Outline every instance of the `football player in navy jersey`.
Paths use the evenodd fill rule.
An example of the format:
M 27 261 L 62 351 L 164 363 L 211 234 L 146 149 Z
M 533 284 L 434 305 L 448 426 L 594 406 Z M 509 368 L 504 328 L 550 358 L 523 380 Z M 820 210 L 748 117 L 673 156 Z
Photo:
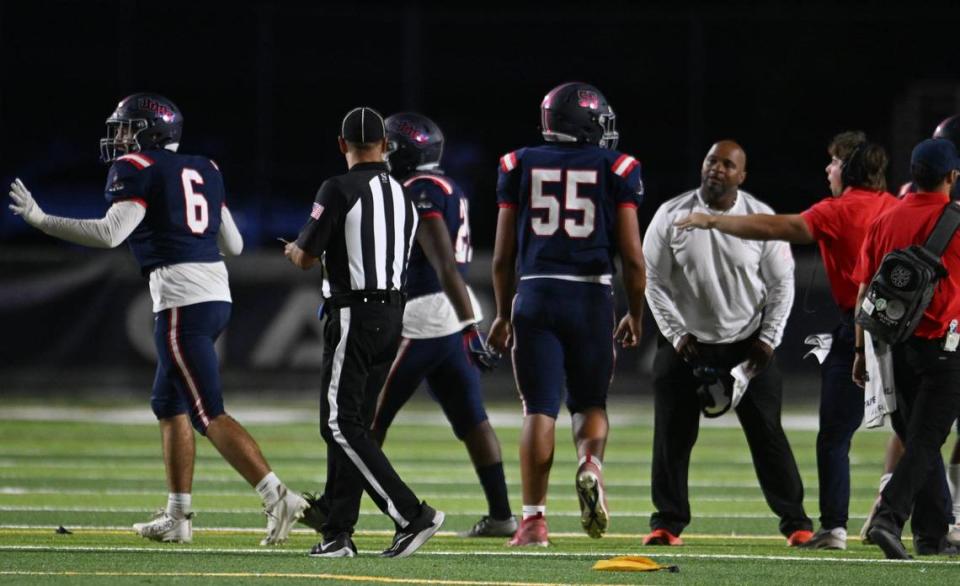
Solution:
M 483 352 L 472 353 L 469 343 L 464 342 L 463 335 L 478 336 L 480 332 L 470 323 L 461 323 L 441 286 L 438 276 L 419 245 L 414 246 L 409 263 L 406 287 L 408 299 L 404 312 L 403 336 L 398 353 L 387 378 L 380 393 L 377 409 L 372 425 L 373 434 L 382 443 L 395 416 L 425 379 L 431 396 L 439 402 L 457 437 L 465 443 L 487 499 L 489 511 L 464 535 L 470 537 L 511 537 L 518 527 L 509 504 L 499 441 L 490 424 L 483 404 L 479 370 L 492 368 L 491 356 Z M 467 195 L 440 168 L 444 139 L 441 129 L 429 118 L 415 113 L 401 113 L 386 118 L 390 171 L 410 193 L 423 223 L 437 222 L 439 228 L 448 232 L 460 273 L 464 276 L 472 255 Z M 475 321 L 483 320 L 479 305 L 470 290 Z
M 170 100 L 156 94 L 138 93 L 123 99 L 106 122 L 108 136 L 100 141 L 102 161 L 111 164 L 105 190 L 109 209 L 102 219 L 76 219 L 45 214 L 19 179 L 11 186 L 12 210 L 33 226 L 54 237 L 91 247 L 114 248 L 126 240 L 149 283 L 155 317 L 155 342 L 159 360 L 150 403 L 160 425 L 169 496 L 167 507 L 151 521 L 133 525 L 140 536 L 157 541 L 189 543 L 192 539 L 191 495 L 195 450 L 194 428 L 209 439 L 219 452 L 261 495 L 267 520 L 267 534 L 260 545 L 283 543 L 308 503 L 286 487 L 271 470 L 253 437 L 224 411 L 218 361 L 213 345 L 227 324 L 232 306 L 227 271 L 220 255 L 238 255 L 244 244 L 225 202 L 223 179 L 215 163 L 208 158 L 177 153 L 184 123 L 180 111 Z
M 624 348 L 638 345 L 644 306 L 645 272 L 637 214 L 643 192 L 639 161 L 616 150 L 615 114 L 600 91 L 586 83 L 561 84 L 548 93 L 541 104 L 541 127 L 545 144 L 513 151 L 501 157 L 497 193 L 499 210 L 493 266 L 497 313 L 487 340 L 494 350 L 505 351 L 511 344 L 516 383 L 523 402 L 524 419 L 520 448 L 524 519 L 509 544 L 547 546 L 546 495 L 555 442 L 555 422 L 566 387 L 566 405 L 571 414 L 579 465 L 575 481 L 581 509 L 581 524 L 590 537 L 600 538 L 609 524 L 602 475 L 602 463 L 608 431 L 606 398 L 614 367 L 616 339 Z M 616 327 L 612 285 L 615 253 L 620 252 L 629 310 Z

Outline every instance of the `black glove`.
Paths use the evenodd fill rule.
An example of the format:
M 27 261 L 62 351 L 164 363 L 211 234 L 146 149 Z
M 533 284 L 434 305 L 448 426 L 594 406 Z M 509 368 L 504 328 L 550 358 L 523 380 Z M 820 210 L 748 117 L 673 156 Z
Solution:
M 490 349 L 487 345 L 484 337 L 477 324 L 471 324 L 462 330 L 462 334 L 464 347 L 472 362 L 482 371 L 489 371 L 494 369 L 501 357 L 500 354 Z

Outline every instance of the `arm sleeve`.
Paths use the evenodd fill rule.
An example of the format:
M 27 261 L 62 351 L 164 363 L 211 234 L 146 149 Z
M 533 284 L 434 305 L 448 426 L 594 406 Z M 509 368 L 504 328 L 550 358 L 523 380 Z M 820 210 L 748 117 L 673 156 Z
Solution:
M 226 205 L 221 207 L 221 223 L 218 235 L 218 245 L 222 253 L 226 256 L 236 256 L 242 253 L 243 245 L 243 239 L 235 223 L 231 213 Z
M 643 251 L 646 267 L 647 280 L 645 294 L 648 305 L 662 334 L 675 348 L 686 330 L 683 320 L 673 300 L 671 278 L 675 265 L 675 261 L 668 237 L 668 232 L 671 228 L 668 215 L 662 206 L 656 213 L 643 240 Z
M 438 217 L 442 218 L 446 207 L 448 197 L 442 189 L 428 180 L 420 180 L 415 181 L 405 188 L 410 195 L 419 216 L 421 220 L 430 217 Z
M 640 163 L 633 157 L 622 153 L 613 163 L 610 168 L 613 177 L 615 202 L 618 207 L 639 207 L 642 203 L 644 192 Z
M 146 208 L 139 202 L 127 200 L 118 202 L 111 206 L 106 215 L 100 219 L 78 219 L 47 215 L 40 227 L 43 232 L 58 238 L 86 246 L 102 248 L 114 248 L 123 242 L 142 221 L 146 213 Z
M 766 299 L 760 331 L 760 340 L 775 348 L 780 344 L 785 326 L 793 304 L 795 292 L 794 277 L 794 261 L 789 244 L 784 241 L 766 241 L 764 245 L 763 255 L 760 262 L 760 273 L 766 289 Z
M 809 229 L 811 234 L 816 241 L 827 240 L 836 240 L 842 229 L 842 227 L 838 225 L 840 220 L 833 197 L 819 202 L 800 214 Z
M 520 150 L 505 154 L 501 157 L 498 169 L 497 194 L 497 202 L 499 207 L 517 207 L 519 204 L 519 197 L 521 173 L 519 166 L 519 156 Z
M 139 169 L 128 161 L 116 161 L 111 167 L 108 173 L 105 189 L 105 199 L 109 204 L 129 200 L 137 201 L 146 206 L 148 202 L 148 176 L 151 171 L 150 169 Z
M 312 256 L 319 258 L 326 249 L 332 233 L 341 222 L 345 211 L 345 196 L 342 192 L 331 180 L 327 180 L 321 186 L 318 192 L 306 223 L 301 230 L 296 243 L 301 249 Z

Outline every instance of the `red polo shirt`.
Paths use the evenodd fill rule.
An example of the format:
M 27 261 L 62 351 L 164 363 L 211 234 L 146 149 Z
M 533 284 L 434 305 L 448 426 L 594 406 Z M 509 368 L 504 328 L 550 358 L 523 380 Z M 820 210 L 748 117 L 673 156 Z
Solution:
M 950 200 L 946 194 L 934 193 L 909 193 L 893 207 L 882 213 L 871 226 L 861 252 L 860 259 L 855 271 L 854 276 L 859 283 L 867 283 L 871 280 L 884 256 L 891 251 L 916 244 L 923 245 L 931 233 L 944 207 Z M 942 262 L 949 275 L 939 281 L 933 297 L 914 333 L 917 337 L 932 339 L 943 337 L 951 320 L 960 318 L 960 240 L 955 234 L 943 254 Z
M 818 243 L 834 299 L 842 311 L 852 311 L 856 304 L 859 283 L 853 276 L 864 239 L 871 224 L 880 212 L 899 202 L 889 193 L 850 188 L 837 197 L 828 197 L 800 214 L 814 238 Z

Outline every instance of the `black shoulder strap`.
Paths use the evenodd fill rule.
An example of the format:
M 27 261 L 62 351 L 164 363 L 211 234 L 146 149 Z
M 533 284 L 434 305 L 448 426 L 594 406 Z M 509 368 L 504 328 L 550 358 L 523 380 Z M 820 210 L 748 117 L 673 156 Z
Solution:
M 950 202 L 944 208 L 934 229 L 923 246 L 938 257 L 941 257 L 944 251 L 958 228 L 960 228 L 960 207 L 954 202 Z

